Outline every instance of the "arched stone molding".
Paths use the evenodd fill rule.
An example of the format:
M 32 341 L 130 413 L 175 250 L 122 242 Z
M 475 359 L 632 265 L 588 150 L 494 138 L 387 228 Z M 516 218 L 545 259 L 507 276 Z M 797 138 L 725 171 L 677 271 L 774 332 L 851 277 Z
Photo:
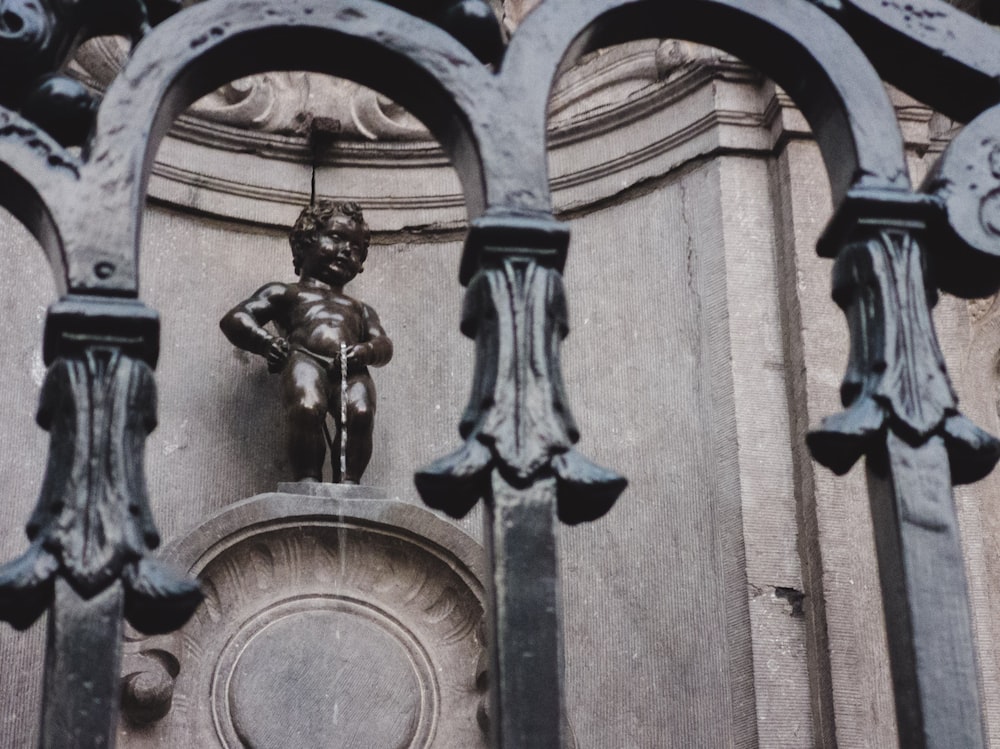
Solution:
M 755 71 L 717 51 L 682 42 L 647 40 L 614 47 L 590 56 L 562 76 L 551 101 L 549 135 L 553 198 L 556 212 L 577 211 L 607 201 L 641 183 L 658 178 L 686 162 L 721 150 L 770 151 L 782 133 L 765 130 L 775 92 Z M 254 131 L 210 122 L 193 113 L 181 117 L 162 146 L 152 172 L 150 197 L 187 209 L 218 217 L 273 226 L 289 226 L 310 194 L 311 156 L 304 136 Z M 406 232 L 417 238 L 422 233 L 462 229 L 467 219 L 460 183 L 443 150 L 425 137 L 418 140 L 337 140 L 321 159 L 315 178 L 319 196 L 361 201 L 376 233 Z
M 649 39 L 610 47 L 584 57 L 557 79 L 549 107 L 549 159 L 555 212 L 577 212 L 613 199 L 694 159 L 725 151 L 770 154 L 788 138 L 811 134 L 792 99 L 738 59 L 714 49 L 683 41 Z M 256 130 L 248 120 L 215 121 L 197 106 L 179 118 L 163 143 L 151 172 L 150 197 L 204 215 L 270 226 L 288 227 L 309 195 L 312 154 L 303 135 L 288 132 L 294 125 L 293 111 L 320 86 L 324 103 L 309 111 L 319 116 L 331 116 L 333 99 L 358 93 L 394 108 L 380 95 L 353 82 L 302 73 L 256 75 L 243 90 L 249 101 L 241 112 L 252 119 L 257 105 L 282 96 L 290 97 L 269 110 L 283 115 Z M 343 131 L 321 158 L 315 178 L 321 197 L 357 199 L 364 205 L 376 233 L 406 233 L 416 240 L 425 232 L 455 231 L 466 226 L 466 213 L 460 184 L 445 153 L 420 126 L 401 135 L 382 129 L 371 142 Z M 117 62 L 92 49 L 82 62 L 96 84 L 100 75 L 111 75 Z M 920 107 L 915 144 L 925 148 L 926 107 Z M 914 101 L 901 103 L 900 117 L 913 117 Z M 408 114 L 399 121 L 417 123 Z

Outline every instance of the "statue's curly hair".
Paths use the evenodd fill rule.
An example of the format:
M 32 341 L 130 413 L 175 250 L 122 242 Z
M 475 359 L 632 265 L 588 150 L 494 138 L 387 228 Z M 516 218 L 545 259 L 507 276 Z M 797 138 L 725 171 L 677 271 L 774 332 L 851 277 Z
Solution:
M 365 220 L 360 205 L 355 202 L 338 202 L 327 200 L 321 200 L 304 208 L 292 228 L 289 237 L 292 252 L 294 269 L 297 275 L 300 271 L 303 253 L 308 251 L 317 233 L 324 227 L 328 226 L 334 217 L 342 216 L 348 219 L 360 229 L 363 239 L 361 260 L 366 260 L 370 238 L 370 230 Z

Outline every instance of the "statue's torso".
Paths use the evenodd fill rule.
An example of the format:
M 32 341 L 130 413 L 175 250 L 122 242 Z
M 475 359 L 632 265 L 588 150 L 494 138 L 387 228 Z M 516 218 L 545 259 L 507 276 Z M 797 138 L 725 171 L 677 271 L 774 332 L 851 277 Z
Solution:
M 290 284 L 282 298 L 281 313 L 275 322 L 285 330 L 287 340 L 294 346 L 299 346 L 322 356 L 335 357 L 339 355 L 341 343 L 349 346 L 366 341 L 365 313 L 363 304 L 341 292 L 325 287 L 305 286 Z

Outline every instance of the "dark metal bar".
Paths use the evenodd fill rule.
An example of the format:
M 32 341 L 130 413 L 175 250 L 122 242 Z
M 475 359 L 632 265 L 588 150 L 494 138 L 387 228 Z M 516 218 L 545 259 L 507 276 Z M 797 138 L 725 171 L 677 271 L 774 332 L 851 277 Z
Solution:
M 470 280 L 462 321 L 462 332 L 476 340 L 477 352 L 472 394 L 460 430 L 465 439 L 463 447 L 415 474 L 416 485 L 426 503 L 461 518 L 481 499 L 485 499 L 485 534 L 491 562 L 489 660 L 491 748 L 496 749 L 562 749 L 570 744 L 562 706 L 563 680 L 556 530 L 558 522 L 573 524 L 595 520 L 608 511 L 626 486 L 625 479 L 592 463 L 572 447 L 580 435 L 571 415 L 561 377 L 559 345 L 568 332 L 568 316 L 561 274 L 568 236 L 554 221 L 479 222 L 466 245 L 480 269 Z
M 55 579 L 55 597 L 49 615 L 43 693 L 43 709 L 39 749 L 114 749 L 121 684 L 120 668 L 123 627 L 124 588 L 118 581 L 89 600 L 83 598 L 62 577 Z
M 887 436 L 884 455 L 868 459 L 868 477 L 895 695 L 900 747 L 911 749 L 974 749 L 985 746 L 976 673 L 976 662 L 966 580 L 951 485 L 948 455 L 943 439 L 936 436 L 918 448 L 910 445 L 890 431 Z
M 492 501 L 486 504 L 485 530 L 491 562 L 490 594 L 492 599 L 490 642 L 491 670 L 490 718 L 491 746 L 495 749 L 557 749 L 564 746 L 562 698 L 563 688 L 560 606 L 556 546 L 556 479 L 542 480 L 523 490 L 515 489 L 495 472 L 492 483 Z
M 961 414 L 937 339 L 931 311 L 938 295 L 926 271 L 926 222 L 919 219 L 926 208 L 918 199 L 869 204 L 846 204 L 827 233 L 830 246 L 842 245 L 834 269 L 833 297 L 846 314 L 851 335 L 851 352 L 841 392 L 846 410 L 829 418 L 807 437 L 815 459 L 839 473 L 845 472 L 864 454 L 867 458 L 870 495 L 895 696 L 900 746 L 906 749 L 977 748 L 984 744 L 967 586 L 951 485 L 976 481 L 991 470 L 1000 456 L 1000 444 Z
M 997 30 L 943 0 L 924 0 L 904 2 L 887 2 L 883 0 L 809 0 L 827 10 L 850 33 L 883 77 L 894 85 L 949 117 L 966 122 L 1000 99 L 1000 58 L 996 53 L 1000 38 Z

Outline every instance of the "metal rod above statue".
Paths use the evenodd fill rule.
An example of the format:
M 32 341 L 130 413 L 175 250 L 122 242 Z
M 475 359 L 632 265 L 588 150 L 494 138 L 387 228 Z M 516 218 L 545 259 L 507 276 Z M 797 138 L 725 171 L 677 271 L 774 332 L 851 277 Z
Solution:
M 329 441 L 335 483 L 358 484 L 371 458 L 376 396 L 368 366 L 384 366 L 392 357 L 393 347 L 372 307 L 345 294 L 342 288 L 363 270 L 371 234 L 358 204 L 320 201 L 302 211 L 289 236 L 294 267 L 300 278 L 296 283 L 269 282 L 231 309 L 220 321 L 221 330 L 234 345 L 265 358 L 270 372 L 280 374 L 282 403 L 288 422 L 288 459 L 295 481 L 322 481 L 326 447 L 324 435 L 327 414 L 333 416 L 337 432 Z M 277 335 L 265 328 L 269 323 L 277 327 Z

